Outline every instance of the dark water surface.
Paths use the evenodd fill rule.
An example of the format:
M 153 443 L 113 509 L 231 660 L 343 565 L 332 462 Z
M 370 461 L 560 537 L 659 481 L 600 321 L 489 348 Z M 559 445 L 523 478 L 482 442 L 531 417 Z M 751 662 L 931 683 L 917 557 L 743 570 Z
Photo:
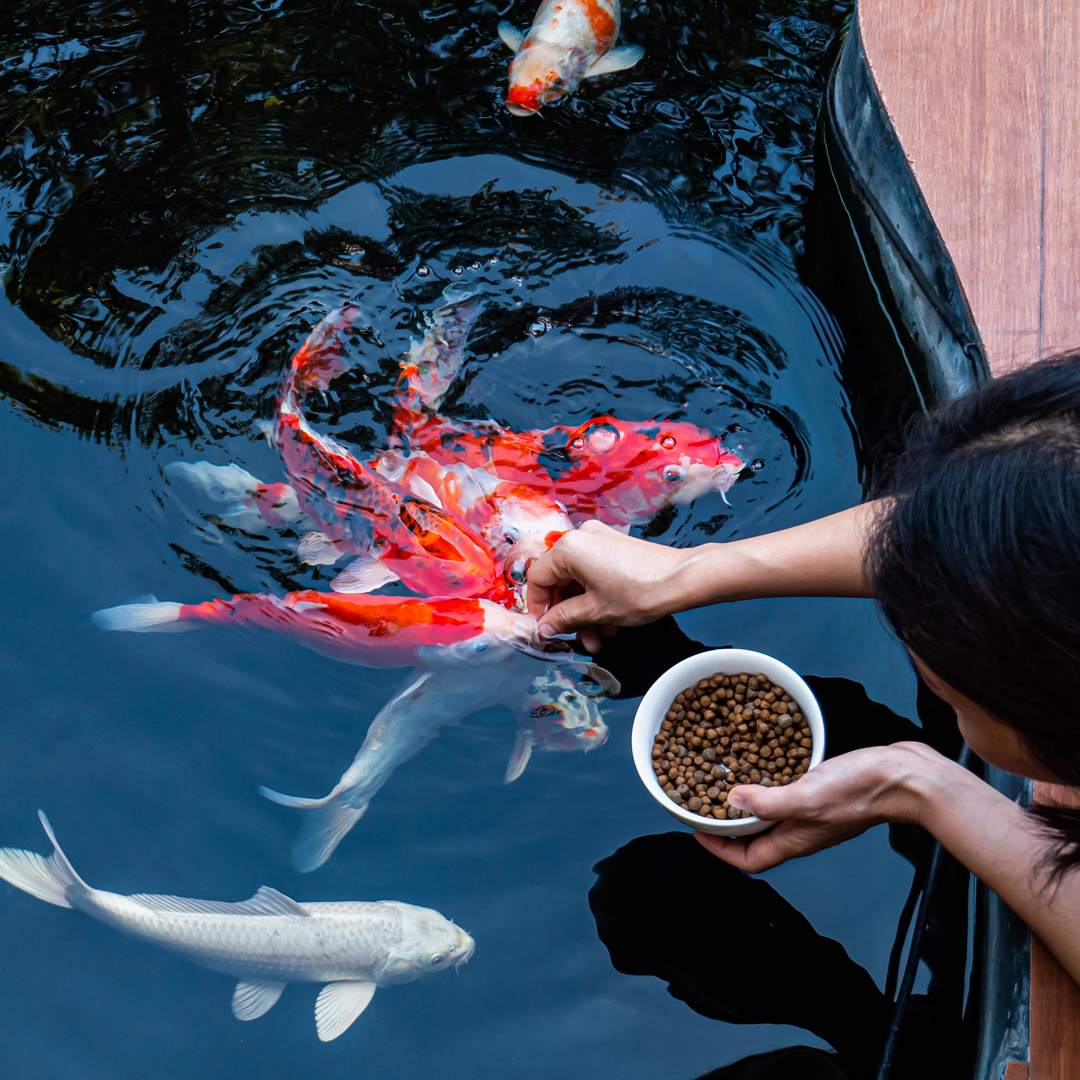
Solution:
M 831 3 L 634 4 L 624 15 L 623 41 L 645 45 L 646 60 L 631 72 L 593 82 L 541 119 L 515 120 L 500 105 L 507 55 L 494 34 L 499 17 L 529 23 L 530 6 L 328 3 L 11 3 L 5 5 L 0 238 L 6 299 L 0 302 L 0 443 L 4 448 L 0 542 L 8 587 L 0 649 L 5 752 L 0 757 L 0 844 L 46 850 L 33 810 L 45 807 L 71 860 L 92 886 L 238 900 L 265 883 L 301 900 L 391 898 L 437 908 L 474 934 L 477 955 L 462 971 L 380 991 L 351 1031 L 328 1046 L 315 1040 L 313 986 L 292 986 L 265 1019 L 241 1025 L 229 1013 L 230 981 L 5 887 L 0 890 L 0 1066 L 13 1078 L 333 1077 L 345 1070 L 398 1077 L 690 1077 L 758 1050 L 816 1040 L 793 1028 L 718 1024 L 671 1000 L 659 980 L 618 975 L 597 937 L 586 899 L 594 863 L 633 837 L 670 828 L 635 776 L 628 748 L 634 701 L 606 705 L 611 740 L 592 755 L 537 753 L 519 782 L 501 784 L 514 726 L 503 708 L 479 712 L 398 770 L 326 867 L 301 877 L 288 861 L 295 815 L 257 797 L 257 785 L 312 795 L 330 790 L 403 674 L 340 665 L 275 636 L 211 629 L 183 636 L 103 634 L 88 615 L 143 593 L 190 603 L 236 591 L 325 587 L 330 571 L 301 564 L 291 532 L 231 530 L 162 472 L 175 459 L 236 462 L 268 482 L 284 478 L 264 432 L 284 366 L 315 320 L 355 300 L 374 329 L 353 368 L 312 411 L 318 426 L 362 452 L 386 445 L 397 360 L 448 282 L 470 282 L 485 298 L 462 388 L 448 410 L 524 429 L 579 422 L 602 411 L 627 419 L 684 418 L 713 430 L 755 465 L 724 500 L 714 494 L 636 531 L 678 546 L 751 535 L 842 509 L 861 498 L 859 455 L 838 370 L 844 345 L 832 319 L 795 273 L 825 50 L 850 7 Z M 680 621 L 694 638 L 769 651 L 803 672 L 853 678 L 897 711 L 912 715 L 913 676 L 865 602 L 789 599 L 694 612 Z M 879 831 L 766 878 L 880 982 L 910 873 Z M 714 898 L 689 897 L 700 917 L 672 933 L 706 933 L 718 917 Z

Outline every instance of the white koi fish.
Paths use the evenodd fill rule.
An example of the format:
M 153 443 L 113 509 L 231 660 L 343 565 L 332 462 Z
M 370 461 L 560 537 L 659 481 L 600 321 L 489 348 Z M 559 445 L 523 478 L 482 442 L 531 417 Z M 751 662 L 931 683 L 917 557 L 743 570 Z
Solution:
M 522 718 L 515 747 L 505 778 L 507 784 L 522 774 L 534 744 L 553 749 L 591 749 L 605 743 L 609 731 L 593 698 L 555 669 L 533 679 L 528 678 L 536 661 L 519 653 L 492 649 L 482 670 L 477 670 L 475 657 L 467 664 L 444 657 L 439 668 L 414 673 L 405 687 L 388 702 L 370 724 L 365 740 L 350 767 L 328 795 L 322 798 L 291 797 L 261 786 L 259 792 L 274 802 L 303 811 L 304 817 L 293 846 L 293 865 L 301 872 L 310 872 L 322 865 L 364 814 L 371 801 L 397 767 L 420 752 L 442 728 L 486 707 L 508 703 Z M 616 693 L 618 688 L 610 674 L 590 664 L 572 664 L 596 681 L 596 696 L 603 692 L 601 681 Z
M 274 1006 L 288 982 L 325 982 L 314 1009 L 318 1036 L 323 1042 L 338 1038 L 368 1006 L 377 987 L 404 983 L 466 962 L 475 951 L 472 937 L 434 910 L 394 901 L 299 903 L 265 885 L 249 900 L 234 903 L 145 894 L 122 895 L 91 888 L 79 877 L 59 846 L 43 811 L 38 814 L 55 851 L 48 858 L 22 849 L 0 848 L 0 878 L 45 902 L 80 911 L 128 935 L 156 944 L 204 967 L 238 978 L 231 1009 L 238 1020 L 255 1020 Z
M 515 54 L 511 64 L 506 104 L 511 113 L 518 116 L 533 116 L 541 108 L 575 92 L 583 79 L 631 68 L 643 57 L 644 49 L 640 46 L 613 47 L 618 36 L 621 16 L 619 0 L 544 0 L 527 34 L 523 34 L 506 21 L 500 22 L 498 29 L 501 39 Z

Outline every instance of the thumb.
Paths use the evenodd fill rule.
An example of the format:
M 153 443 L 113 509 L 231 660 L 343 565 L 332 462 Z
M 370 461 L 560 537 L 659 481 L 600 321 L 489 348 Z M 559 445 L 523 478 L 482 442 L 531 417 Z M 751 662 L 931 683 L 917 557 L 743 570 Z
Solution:
M 777 786 L 769 788 L 756 784 L 741 784 L 732 789 L 728 796 L 728 804 L 747 811 L 762 820 L 779 820 L 789 815 L 792 798 L 786 787 Z
M 549 637 L 557 634 L 570 633 L 583 626 L 596 624 L 595 604 L 588 594 L 580 594 L 565 599 L 549 608 L 539 620 L 539 632 L 542 637 Z

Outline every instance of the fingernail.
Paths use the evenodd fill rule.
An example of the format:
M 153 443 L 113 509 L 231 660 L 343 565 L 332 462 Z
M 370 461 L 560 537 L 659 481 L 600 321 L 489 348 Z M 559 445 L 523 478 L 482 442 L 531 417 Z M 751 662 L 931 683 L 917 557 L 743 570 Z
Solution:
M 539 636 L 544 639 L 548 639 L 554 636 L 554 632 L 551 627 L 541 624 L 538 627 Z

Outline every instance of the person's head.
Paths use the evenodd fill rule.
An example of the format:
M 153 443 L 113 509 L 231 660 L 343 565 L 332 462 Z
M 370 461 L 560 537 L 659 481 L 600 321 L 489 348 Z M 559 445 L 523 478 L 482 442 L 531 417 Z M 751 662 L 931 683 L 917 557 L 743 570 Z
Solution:
M 889 499 L 874 525 L 866 553 L 866 573 L 881 610 L 924 673 L 932 689 L 956 708 L 962 732 L 974 751 L 1000 769 L 1080 787 L 1080 357 L 1079 353 L 1049 359 L 989 383 L 936 409 L 912 430 L 885 492 Z M 1042 815 L 1058 829 L 1064 844 L 1058 865 L 1080 863 L 1080 815 Z

